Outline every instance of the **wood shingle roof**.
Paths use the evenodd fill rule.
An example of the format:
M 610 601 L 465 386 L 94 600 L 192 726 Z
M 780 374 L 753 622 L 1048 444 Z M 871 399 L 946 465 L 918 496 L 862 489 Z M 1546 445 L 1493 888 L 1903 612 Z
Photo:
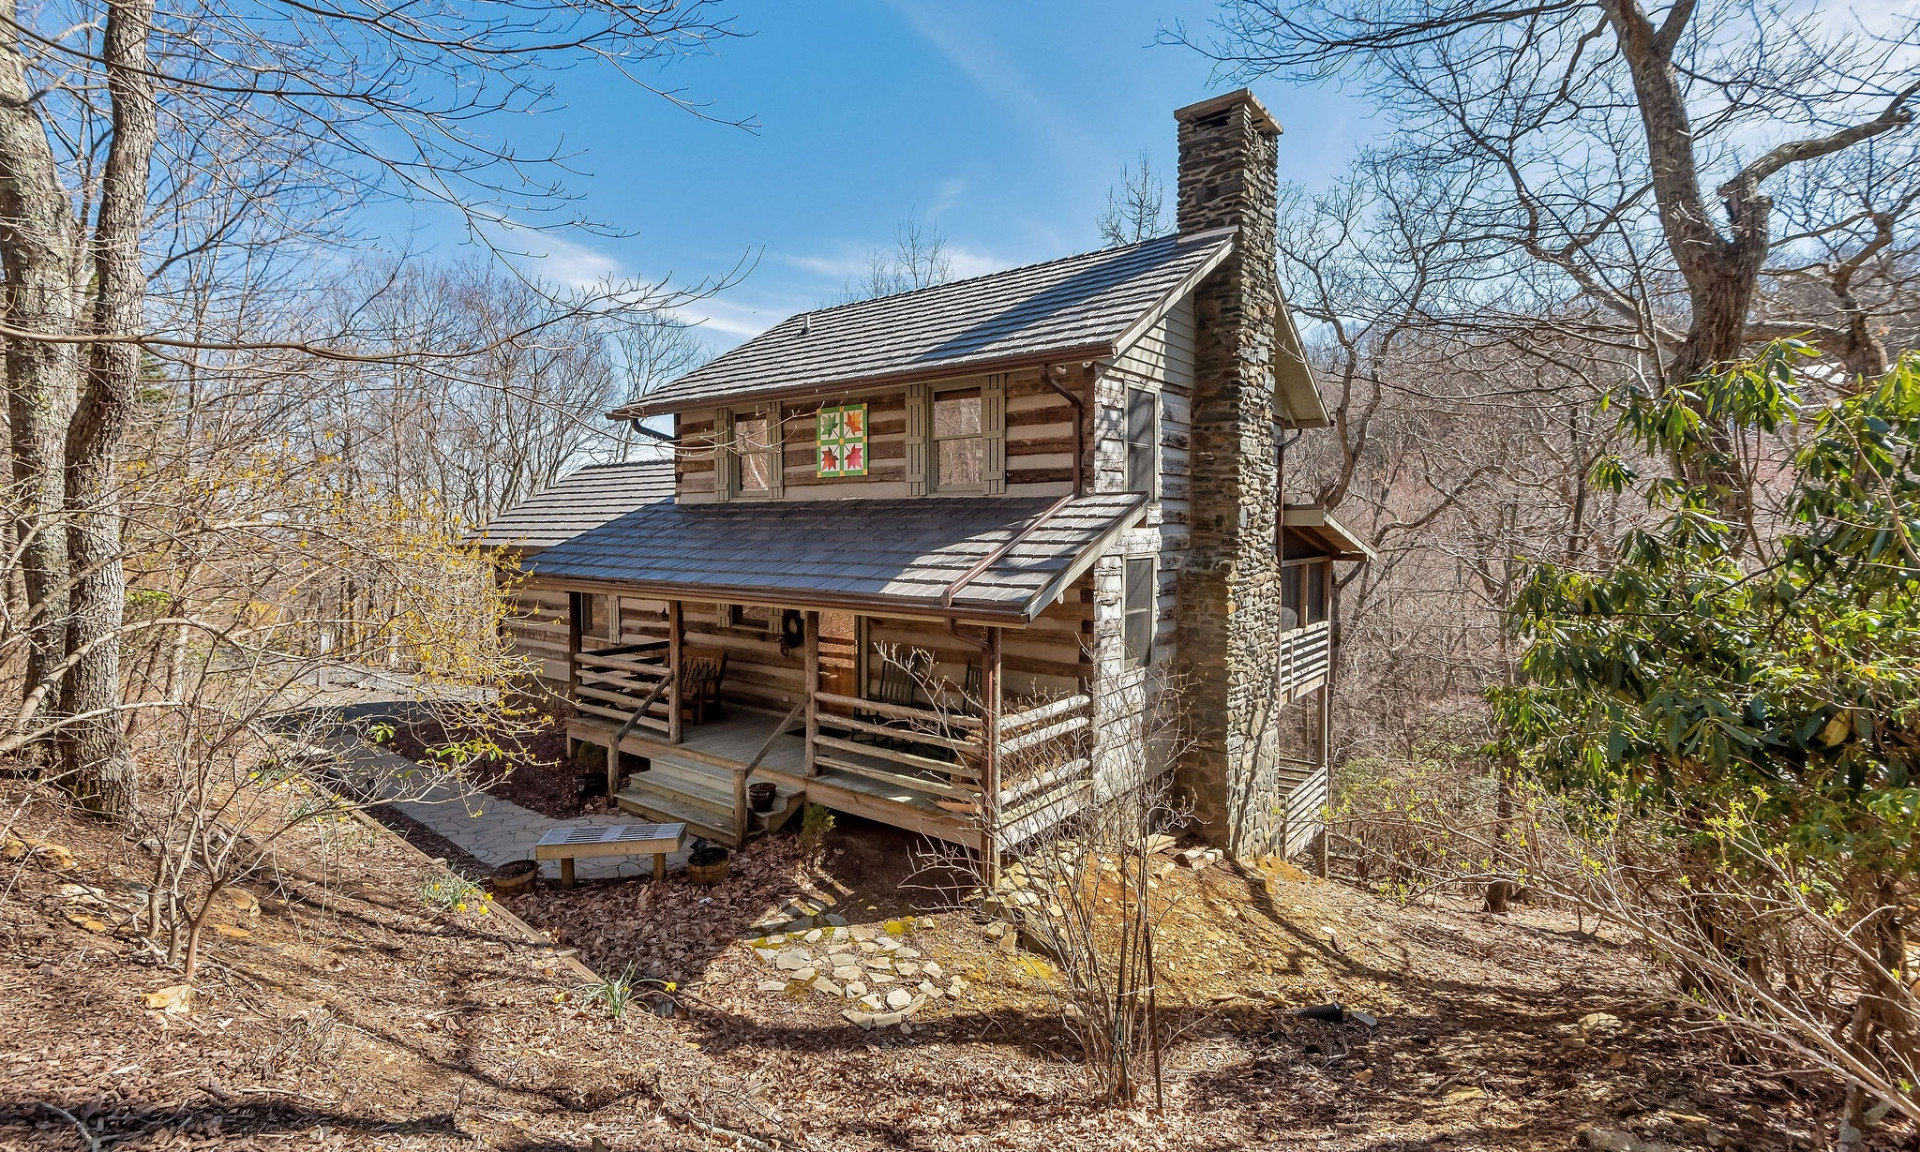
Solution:
M 675 479 L 672 459 L 657 459 L 583 467 L 490 520 L 474 537 L 483 544 L 531 550 L 549 548 L 643 505 L 673 500 Z
M 1003 497 L 884 499 L 849 501 L 742 501 L 714 504 L 655 504 L 642 507 L 541 553 L 526 563 L 533 575 L 546 581 L 613 585 L 641 595 L 815 608 L 912 612 L 1004 623 L 1028 623 L 1139 517 L 1144 498 L 1136 494 L 1101 494 L 1065 499 Z
M 763 334 L 615 412 L 614 418 L 640 417 L 718 402 L 766 398 L 901 379 L 993 370 L 1041 362 L 1050 357 L 1097 359 L 1115 354 L 1133 329 L 1184 293 L 1226 256 L 1233 242 L 1233 228 L 1166 237 L 790 317 Z

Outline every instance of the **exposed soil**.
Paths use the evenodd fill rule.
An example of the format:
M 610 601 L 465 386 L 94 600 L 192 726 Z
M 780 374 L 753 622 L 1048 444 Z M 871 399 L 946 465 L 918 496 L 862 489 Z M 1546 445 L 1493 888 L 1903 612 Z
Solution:
M 948 886 L 916 887 L 907 837 L 845 820 L 816 855 L 782 834 L 734 855 L 732 878 L 710 890 L 669 879 L 537 890 L 510 903 L 605 974 L 634 964 L 639 999 L 619 1022 L 581 989 L 585 978 L 498 913 L 433 910 L 420 897 L 430 867 L 418 851 L 360 822 L 330 823 L 288 849 L 274 882 L 255 885 L 259 911 L 221 905 L 210 960 L 188 1014 L 145 1008 L 141 997 L 179 981 L 130 937 L 125 909 L 151 864 L 139 847 L 18 782 L 0 782 L 26 815 L 13 832 L 58 843 L 73 859 L 35 851 L 0 868 L 1 1147 L 81 1148 L 87 1136 L 111 1149 L 181 1147 L 459 1148 L 643 1150 L 724 1147 L 839 1149 L 1566 1149 L 1587 1124 L 1682 1148 L 1804 1149 L 1826 1145 L 1836 1095 L 1826 1083 L 1735 1063 L 1723 1038 L 1664 996 L 1631 946 L 1583 935 L 1559 916 L 1529 908 L 1499 919 L 1458 907 L 1400 908 L 1335 884 L 1220 865 L 1164 876 L 1179 901 L 1161 936 L 1163 1014 L 1178 1031 L 1167 1053 L 1167 1110 L 1101 1105 L 1047 989 L 1056 976 L 1044 959 L 997 943 Z M 753 950 L 770 915 L 798 902 L 895 937 L 966 982 L 960 999 L 931 1001 L 902 1028 L 863 1030 L 841 1017 L 842 1002 L 791 983 L 763 992 L 775 970 Z M 1303 1021 L 1292 1009 L 1335 1000 L 1378 1016 L 1378 1026 Z M 1875 1134 L 1875 1149 L 1907 1147 L 1913 1133 L 1897 1127 Z M 1595 1011 L 1618 1017 L 1620 1029 L 1580 1026 Z
M 573 764 L 568 754 L 565 718 L 547 714 L 532 735 L 505 740 L 508 755 L 474 770 L 474 779 L 489 794 L 554 819 L 569 819 L 604 808 L 604 802 L 581 795 L 580 777 L 585 770 Z M 396 724 L 394 734 L 386 747 L 408 759 L 424 762 L 431 759 L 431 752 L 471 738 L 472 732 L 450 729 L 438 719 L 422 717 Z
M 1045 959 L 995 942 L 983 918 L 952 902 L 951 878 L 925 885 L 905 834 L 844 820 L 815 860 L 787 836 L 756 843 L 735 857 L 735 877 L 714 891 L 612 884 L 515 898 L 514 907 L 605 970 L 626 966 L 685 988 L 690 1038 L 735 1076 L 781 1084 L 797 1132 L 827 1148 L 1568 1148 L 1589 1125 L 1678 1148 L 1791 1149 L 1826 1145 L 1836 1097 L 1830 1084 L 1744 1065 L 1719 1032 L 1686 1016 L 1628 944 L 1582 933 L 1570 917 L 1528 909 L 1497 918 L 1460 906 L 1402 908 L 1282 866 L 1270 874 L 1227 865 L 1165 871 L 1178 900 L 1156 946 L 1163 963 L 1160 1006 L 1176 1037 L 1167 1054 L 1168 1110 L 1161 1116 L 1094 1105 L 1051 988 L 1059 975 Z M 959 998 L 931 1001 L 901 1029 L 861 1030 L 841 1015 L 847 1002 L 793 981 L 766 961 L 793 939 L 755 954 L 773 910 L 796 906 L 892 932 L 968 985 Z M 1330 1001 L 1377 1016 L 1378 1024 L 1314 1022 L 1293 1010 Z M 1875 1147 L 1908 1147 L 1902 1126 L 1880 1134 Z M 1582 1027 L 1594 1012 L 1619 1021 Z

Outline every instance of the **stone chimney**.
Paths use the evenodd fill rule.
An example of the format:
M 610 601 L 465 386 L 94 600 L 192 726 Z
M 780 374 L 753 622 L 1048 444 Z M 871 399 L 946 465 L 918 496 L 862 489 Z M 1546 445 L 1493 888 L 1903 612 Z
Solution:
M 1179 109 L 1178 226 L 1183 235 L 1220 227 L 1236 227 L 1234 252 L 1196 291 L 1197 345 L 1191 433 L 1192 550 L 1179 578 L 1179 650 L 1191 678 L 1186 709 L 1195 744 L 1178 767 L 1178 779 L 1191 796 L 1208 837 L 1242 858 L 1280 848 L 1284 797 L 1273 759 L 1275 648 L 1279 616 L 1279 567 L 1274 545 L 1279 501 L 1274 414 L 1274 337 L 1281 300 L 1276 269 L 1277 141 L 1281 128 L 1250 91 L 1242 90 Z

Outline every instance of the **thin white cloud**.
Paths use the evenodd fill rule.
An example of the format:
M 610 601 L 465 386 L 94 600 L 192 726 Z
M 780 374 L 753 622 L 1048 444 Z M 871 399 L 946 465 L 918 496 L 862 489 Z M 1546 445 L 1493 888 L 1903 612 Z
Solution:
M 615 257 L 590 246 L 555 235 L 532 233 L 514 246 L 519 250 L 517 260 L 527 272 L 558 285 L 575 288 L 588 288 L 622 277 L 621 266 Z
M 1008 267 L 1005 261 L 989 254 L 957 246 L 950 245 L 947 254 L 951 262 L 954 278 L 961 279 L 1000 271 Z
M 803 309 L 776 302 L 772 307 L 760 307 L 715 297 L 708 297 L 691 303 L 678 310 L 681 315 L 697 323 L 705 330 L 721 338 L 714 341 L 728 346 L 759 334 L 786 317 Z
M 843 279 L 847 277 L 864 275 L 870 267 L 870 257 L 867 250 L 856 251 L 847 245 L 840 253 L 830 255 L 776 254 L 775 259 L 806 272 L 832 279 Z
M 943 214 L 957 205 L 967 188 L 967 182 L 963 179 L 955 177 L 940 181 L 937 187 L 934 202 L 926 211 L 926 215 L 929 220 L 936 220 Z
M 953 9 L 912 0 L 891 0 L 890 5 L 911 29 L 934 46 L 958 70 L 990 97 L 1005 105 L 1042 134 L 1056 151 L 1079 153 L 1085 151 L 1085 136 L 1068 113 L 1029 82 L 1024 71 L 1011 62 L 991 39 L 977 35 L 950 19 Z

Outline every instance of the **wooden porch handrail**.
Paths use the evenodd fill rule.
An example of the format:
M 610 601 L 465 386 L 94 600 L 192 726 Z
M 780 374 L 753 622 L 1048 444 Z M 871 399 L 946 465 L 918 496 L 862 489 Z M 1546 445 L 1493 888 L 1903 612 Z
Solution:
M 752 758 L 741 771 L 743 775 L 749 775 L 754 771 L 788 727 L 795 721 L 808 705 L 808 699 L 804 696 L 776 726 Z
M 902 786 L 915 791 L 922 791 L 957 799 L 970 800 L 982 797 L 983 791 L 979 786 L 957 781 L 940 781 L 891 772 L 856 762 L 823 755 L 818 758 L 824 766 L 869 778 Z
M 648 663 L 615 656 L 603 656 L 597 653 L 583 650 L 574 654 L 574 658 L 577 664 L 591 667 L 609 669 L 646 676 L 666 676 L 670 667 L 664 663 Z
M 1003 738 L 1000 748 L 1002 755 L 1012 755 L 1057 736 L 1089 726 L 1092 718 L 1088 715 L 1078 715 L 1032 730 L 1010 739 Z
M 649 710 L 666 689 L 668 681 L 663 679 L 623 723 L 611 740 L 606 768 L 607 780 L 607 793 L 610 802 L 618 790 L 620 753 L 621 744 L 634 727 Z
M 887 727 L 832 713 L 825 713 L 819 717 L 817 723 L 878 736 L 898 738 L 907 737 L 914 742 L 944 747 L 957 752 L 979 752 L 978 738 L 958 738 Z
M 983 721 L 979 718 L 864 699 L 816 691 L 815 698 L 822 703 L 844 706 L 898 718 L 940 724 L 956 728 L 977 730 L 983 727 Z
M 938 774 L 977 777 L 978 771 L 963 764 L 933 759 L 898 750 L 863 744 L 821 734 L 816 736 L 817 745 L 861 756 L 883 760 Z
M 1050 788 L 1082 777 L 1090 778 L 1091 764 L 1087 758 L 1082 757 L 1035 776 L 1015 783 L 1012 787 L 1001 790 L 999 798 L 1003 810 L 1010 809 L 1033 796 Z
M 1091 704 L 1091 697 L 1086 694 L 1077 694 L 1043 704 L 1022 712 L 1009 714 L 1000 719 L 998 730 L 1003 737 L 1016 729 L 1074 711 Z

